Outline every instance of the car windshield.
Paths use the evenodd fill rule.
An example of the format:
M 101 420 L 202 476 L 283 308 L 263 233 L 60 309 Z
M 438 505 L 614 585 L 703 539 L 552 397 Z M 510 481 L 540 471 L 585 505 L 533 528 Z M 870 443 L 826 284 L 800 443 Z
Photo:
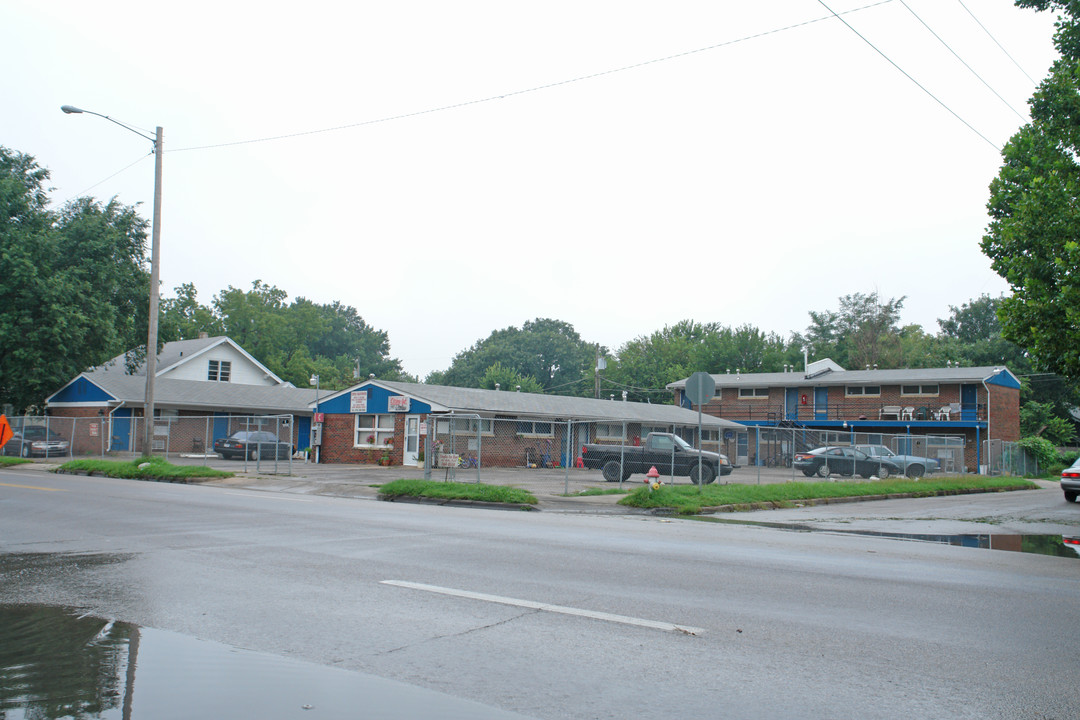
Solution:
M 272 442 L 276 441 L 276 437 L 270 433 L 261 431 L 239 431 L 232 436 L 232 439 L 242 442 Z
M 673 436 L 675 443 L 683 450 L 693 450 L 693 447 L 679 436 Z

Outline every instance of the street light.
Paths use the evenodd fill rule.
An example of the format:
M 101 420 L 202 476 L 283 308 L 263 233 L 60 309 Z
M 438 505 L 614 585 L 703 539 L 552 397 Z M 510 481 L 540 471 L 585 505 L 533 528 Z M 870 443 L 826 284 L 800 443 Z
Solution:
M 313 421 L 318 417 L 319 413 L 320 376 L 317 374 L 312 374 L 309 380 L 309 384 L 316 384 L 316 399 L 315 410 L 313 416 Z M 321 442 L 315 446 L 315 463 L 319 464 L 319 458 Z M 312 423 L 317 425 L 319 423 Z
M 155 137 L 152 138 L 103 114 L 85 110 L 69 105 L 62 105 L 61 110 L 67 114 L 75 114 L 88 113 L 103 118 L 153 142 L 153 150 L 155 157 L 155 180 L 151 248 L 151 268 L 146 366 L 146 384 L 144 408 L 145 421 L 143 449 L 143 455 L 152 454 L 153 424 L 155 411 L 154 390 L 158 336 L 160 219 L 161 210 L 163 137 L 163 128 L 157 125 Z

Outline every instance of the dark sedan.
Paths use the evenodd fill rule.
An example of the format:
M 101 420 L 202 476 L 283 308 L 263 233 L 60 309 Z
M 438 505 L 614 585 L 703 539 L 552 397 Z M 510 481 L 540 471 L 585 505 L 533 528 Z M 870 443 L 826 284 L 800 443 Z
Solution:
M 240 431 L 227 438 L 218 439 L 214 443 L 214 452 L 220 455 L 225 459 L 246 458 L 250 460 L 263 459 L 288 459 L 292 453 L 292 445 L 287 442 L 282 442 L 272 433 L 264 431 Z
M 14 436 L 3 447 L 3 455 L 16 455 L 26 458 L 33 457 L 66 456 L 70 454 L 70 442 L 42 425 L 28 425 L 14 430 Z
M 865 478 L 875 476 L 881 479 L 900 473 L 900 466 L 886 458 L 872 457 L 852 447 L 821 447 L 810 451 L 795 454 L 793 466 L 808 477 L 816 475 L 823 478 L 833 475 L 850 476 L 859 475 Z
M 1062 471 L 1060 482 L 1066 501 L 1074 503 L 1077 502 L 1078 494 L 1080 491 L 1080 458 L 1074 464 Z

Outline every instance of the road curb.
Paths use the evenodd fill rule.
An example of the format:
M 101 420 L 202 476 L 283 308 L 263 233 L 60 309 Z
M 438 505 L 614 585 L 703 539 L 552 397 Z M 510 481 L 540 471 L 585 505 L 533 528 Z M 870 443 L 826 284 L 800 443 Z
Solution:
M 411 496 L 387 496 L 380 494 L 375 499 L 386 502 L 396 502 L 442 506 L 479 508 L 499 510 L 540 511 L 540 507 L 524 503 L 505 503 L 458 499 L 435 498 Z

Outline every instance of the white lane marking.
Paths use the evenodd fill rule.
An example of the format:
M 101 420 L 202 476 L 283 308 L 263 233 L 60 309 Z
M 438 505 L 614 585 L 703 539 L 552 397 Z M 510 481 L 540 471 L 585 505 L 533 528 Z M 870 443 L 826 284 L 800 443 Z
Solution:
M 287 502 L 302 503 L 312 502 L 306 498 L 279 498 L 274 495 L 261 494 L 258 490 L 253 490 L 250 492 L 226 492 L 227 495 L 234 495 L 239 498 L 261 498 L 265 500 L 283 500 Z
M 405 581 L 383 580 L 383 584 L 452 596 L 569 615 L 593 619 L 692 635 L 701 635 L 705 629 L 693 627 L 577 608 L 474 592 Z

